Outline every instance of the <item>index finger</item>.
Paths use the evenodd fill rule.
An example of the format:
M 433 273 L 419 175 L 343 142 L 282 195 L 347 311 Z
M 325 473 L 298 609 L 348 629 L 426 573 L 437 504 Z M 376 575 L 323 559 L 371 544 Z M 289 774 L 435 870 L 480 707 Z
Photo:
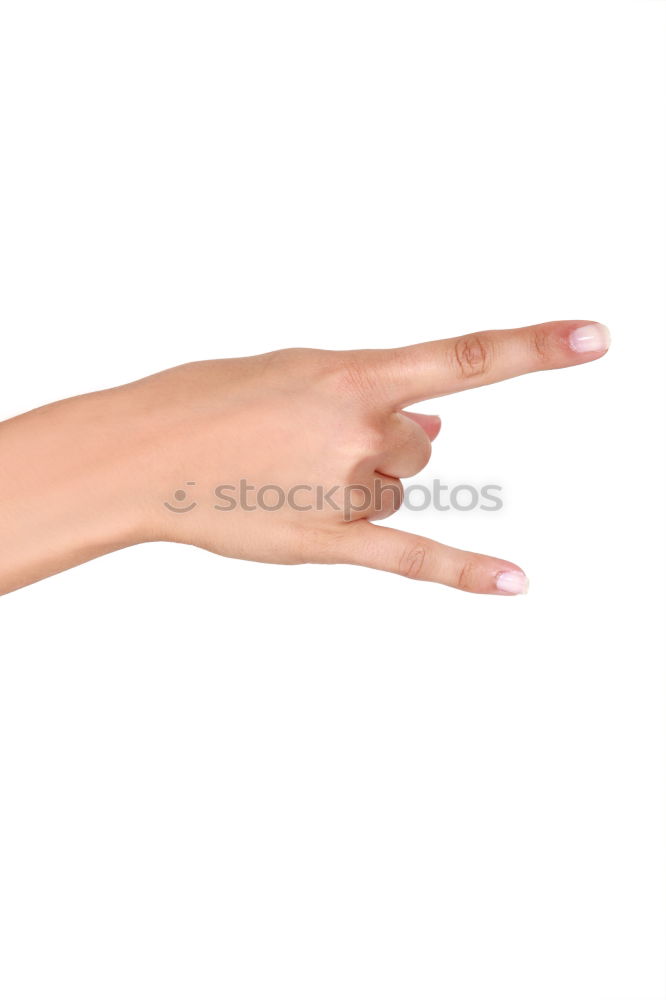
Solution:
M 572 366 L 594 360 L 606 353 L 610 342 L 609 331 L 604 325 L 596 322 L 571 320 L 545 323 L 516 329 L 487 331 L 454 338 L 423 343 L 385 352 L 382 377 L 394 404 L 401 407 L 424 400 L 500 381 L 531 372 Z

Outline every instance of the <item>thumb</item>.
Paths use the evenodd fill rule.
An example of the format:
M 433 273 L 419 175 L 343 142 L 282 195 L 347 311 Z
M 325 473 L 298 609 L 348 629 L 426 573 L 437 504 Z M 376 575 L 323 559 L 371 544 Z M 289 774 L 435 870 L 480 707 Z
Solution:
M 480 594 L 513 595 L 526 593 L 529 581 L 519 567 L 506 561 L 453 548 L 421 536 L 360 520 L 350 524 L 336 550 L 336 561 L 392 572 L 409 578 L 439 583 L 459 589 Z

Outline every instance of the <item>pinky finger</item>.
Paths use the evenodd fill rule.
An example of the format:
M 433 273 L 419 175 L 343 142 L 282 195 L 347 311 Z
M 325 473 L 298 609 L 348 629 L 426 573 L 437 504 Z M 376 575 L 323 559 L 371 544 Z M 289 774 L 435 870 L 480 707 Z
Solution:
M 522 570 L 512 563 L 492 557 L 453 548 L 424 537 L 377 525 L 361 520 L 349 525 L 337 548 L 337 561 L 395 573 L 412 579 L 439 583 L 472 593 L 511 596 L 527 593 L 528 581 Z

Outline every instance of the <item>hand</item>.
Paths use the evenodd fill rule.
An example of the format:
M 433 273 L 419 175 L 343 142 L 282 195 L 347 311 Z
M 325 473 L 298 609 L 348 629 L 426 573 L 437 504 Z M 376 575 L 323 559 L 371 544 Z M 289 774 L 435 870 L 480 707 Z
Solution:
M 0 591 L 8 591 L 114 549 L 144 541 L 163 539 L 194 544 L 226 556 L 278 563 L 351 563 L 486 594 L 525 593 L 526 577 L 514 563 L 447 547 L 439 542 L 372 523 L 393 513 L 402 499 L 401 478 L 417 474 L 426 464 L 440 424 L 437 417 L 402 411 L 409 404 L 540 370 L 564 367 L 597 359 L 608 350 L 608 332 L 599 324 L 569 320 L 509 331 L 494 331 L 396 349 L 337 352 L 293 348 L 254 357 L 187 364 L 120 387 L 51 404 L 0 424 L 0 463 L 4 468 L 0 516 Z M 253 491 L 242 501 L 242 481 Z
M 244 359 L 196 363 L 160 374 L 140 384 L 152 397 L 161 421 L 168 414 L 169 432 L 159 435 L 170 459 L 162 464 L 160 487 L 171 503 L 156 507 L 151 529 L 155 537 L 192 543 L 223 555 L 277 563 L 351 563 L 486 594 L 525 593 L 527 580 L 516 564 L 448 547 L 435 541 L 371 523 L 395 512 L 402 499 L 401 478 L 416 475 L 429 461 L 432 441 L 440 429 L 439 417 L 403 412 L 405 405 L 539 370 L 563 367 L 595 359 L 607 351 L 608 333 L 600 324 L 561 321 L 517 330 L 489 332 L 397 349 L 342 352 L 295 349 Z M 246 498 L 245 509 L 240 505 L 240 481 L 255 488 Z M 332 495 L 341 509 L 315 503 L 338 487 Z M 263 505 L 257 504 L 260 487 L 264 486 Z

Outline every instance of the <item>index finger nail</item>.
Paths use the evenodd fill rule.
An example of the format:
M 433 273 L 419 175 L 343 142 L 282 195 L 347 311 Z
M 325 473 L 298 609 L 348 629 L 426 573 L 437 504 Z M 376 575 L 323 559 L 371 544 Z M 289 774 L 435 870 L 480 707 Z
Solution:
M 519 595 L 527 593 L 529 586 L 529 581 L 523 572 L 519 570 L 509 570 L 498 573 L 495 582 L 496 589 L 502 593 L 510 595 Z
M 608 328 L 602 324 L 596 323 L 590 323 L 582 326 L 572 331 L 569 336 L 569 345 L 574 352 L 581 353 L 595 353 L 603 350 L 607 350 L 610 344 L 610 334 Z

